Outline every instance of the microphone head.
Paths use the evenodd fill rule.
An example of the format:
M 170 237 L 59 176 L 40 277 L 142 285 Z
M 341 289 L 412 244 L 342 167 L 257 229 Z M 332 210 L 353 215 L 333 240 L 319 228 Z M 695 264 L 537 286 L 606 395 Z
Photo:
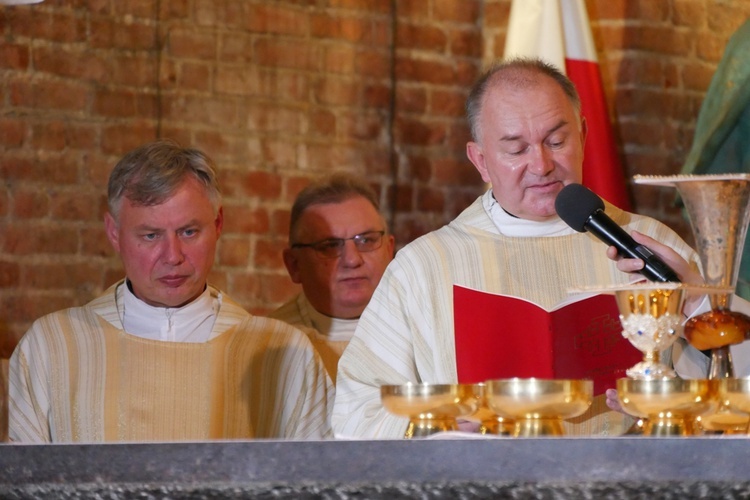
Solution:
M 560 218 L 576 231 L 581 232 L 586 232 L 585 226 L 590 217 L 598 210 L 604 210 L 604 203 L 601 198 L 592 191 L 581 184 L 568 184 L 558 194 L 555 201 L 555 209 Z

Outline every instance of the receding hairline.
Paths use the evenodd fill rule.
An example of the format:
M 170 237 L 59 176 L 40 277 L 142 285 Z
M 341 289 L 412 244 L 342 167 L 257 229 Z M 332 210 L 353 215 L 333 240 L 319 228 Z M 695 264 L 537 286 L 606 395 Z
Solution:
M 473 141 L 479 142 L 481 127 L 479 116 L 484 107 L 488 95 L 504 90 L 525 90 L 535 88 L 547 82 L 560 89 L 571 105 L 580 122 L 581 112 L 581 100 L 575 85 L 559 68 L 540 59 L 519 57 L 494 63 L 484 71 L 472 88 L 466 102 L 466 112 Z

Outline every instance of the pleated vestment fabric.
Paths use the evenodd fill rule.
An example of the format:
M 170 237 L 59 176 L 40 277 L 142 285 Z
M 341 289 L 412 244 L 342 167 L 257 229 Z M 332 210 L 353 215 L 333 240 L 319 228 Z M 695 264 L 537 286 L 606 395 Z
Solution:
M 303 293 L 299 293 L 270 314 L 269 317 L 279 319 L 299 328 L 308 335 L 309 339 L 321 357 L 329 375 L 335 384 L 338 362 L 349 342 L 348 340 L 333 340 L 317 330 L 311 318 L 311 305 Z M 335 318 L 330 318 L 332 330 L 336 330 L 339 323 L 352 320 L 342 320 Z
M 332 425 L 336 436 L 370 438 L 399 438 L 403 436 L 407 423 L 406 419 L 388 414 L 380 402 L 380 385 L 409 382 L 457 383 L 457 374 L 454 335 L 452 293 L 454 284 L 487 292 L 521 297 L 549 309 L 567 298 L 570 287 L 616 284 L 632 281 L 632 277 L 617 270 L 615 263 L 606 257 L 606 246 L 589 233 L 547 237 L 508 237 L 501 235 L 484 209 L 481 196 L 451 223 L 416 240 L 399 251 L 385 273 L 370 303 L 360 319 L 355 335 L 340 360 Z M 698 269 L 698 256 L 674 231 L 653 219 L 624 212 L 607 203 L 606 213 L 627 231 L 638 230 L 673 248 Z M 632 424 L 632 418 L 608 410 L 601 395 L 585 415 L 565 424 L 566 432 L 575 435 L 618 435 Z
M 56 312 L 38 319 L 21 340 L 11 359 L 9 426 L 11 440 L 21 442 L 96 442 L 163 441 L 258 438 L 313 439 L 331 437 L 328 420 L 333 394 L 333 387 L 320 359 L 303 333 L 282 322 L 251 315 L 216 289 L 211 290 L 220 299 L 221 307 L 213 328 L 221 334 L 204 343 L 168 342 L 145 339 L 124 333 L 117 309 L 115 285 L 86 306 Z

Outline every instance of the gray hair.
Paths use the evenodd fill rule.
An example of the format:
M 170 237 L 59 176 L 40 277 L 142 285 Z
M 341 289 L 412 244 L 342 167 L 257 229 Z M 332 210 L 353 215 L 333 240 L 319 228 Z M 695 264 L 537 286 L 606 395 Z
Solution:
M 380 208 L 376 193 L 372 187 L 362 179 L 350 174 L 338 172 L 310 184 L 301 191 L 296 198 L 291 210 L 289 236 L 290 244 L 293 240 L 301 217 L 308 208 L 314 205 L 337 203 L 360 196 L 369 201 L 379 214 Z
M 204 186 L 215 212 L 218 212 L 221 197 L 216 174 L 214 162 L 204 153 L 196 149 L 184 148 L 169 140 L 158 140 L 139 147 L 127 153 L 116 165 L 110 175 L 108 186 L 108 209 L 116 221 L 121 207 L 123 196 L 136 205 L 149 206 L 161 204 L 171 196 L 188 176 L 192 176 Z
M 481 131 L 479 116 L 481 112 L 485 95 L 490 87 L 499 84 L 505 83 L 519 87 L 530 87 L 536 82 L 534 75 L 546 75 L 552 79 L 558 84 L 570 101 L 579 117 L 581 110 L 581 103 L 579 95 L 572 81 L 556 67 L 540 59 L 519 57 L 495 63 L 481 75 L 472 88 L 466 102 L 466 113 L 470 128 L 472 141 L 480 143 Z

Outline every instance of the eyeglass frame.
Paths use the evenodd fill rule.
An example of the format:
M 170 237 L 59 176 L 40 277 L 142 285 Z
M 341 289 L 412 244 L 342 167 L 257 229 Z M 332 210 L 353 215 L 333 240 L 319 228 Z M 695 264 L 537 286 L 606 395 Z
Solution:
M 377 231 L 368 231 L 360 233 L 348 238 L 328 238 L 310 243 L 294 243 L 289 246 L 293 249 L 298 248 L 311 248 L 318 255 L 324 258 L 332 259 L 342 257 L 346 242 L 350 240 L 354 241 L 355 246 L 359 252 L 366 253 L 374 251 L 382 247 L 384 237 L 386 234 L 386 230 L 379 230 Z M 371 235 L 376 233 L 378 236 L 377 246 L 367 250 L 361 250 L 357 242 L 362 240 L 367 235 Z M 324 243 L 338 242 L 335 247 L 327 247 L 335 249 L 337 253 L 334 255 L 329 255 L 325 254 L 325 249 L 317 248 Z

